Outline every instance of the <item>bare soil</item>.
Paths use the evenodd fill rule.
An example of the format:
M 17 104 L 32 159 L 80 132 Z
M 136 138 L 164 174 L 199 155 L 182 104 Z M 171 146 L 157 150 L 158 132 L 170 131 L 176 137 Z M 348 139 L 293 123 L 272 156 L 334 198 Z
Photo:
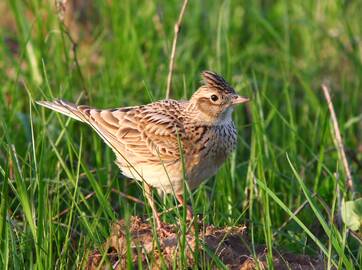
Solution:
M 170 269 L 185 269 L 191 268 L 200 263 L 210 265 L 212 269 L 219 269 L 221 264 L 226 265 L 228 269 L 235 269 L 242 270 L 257 269 L 257 263 L 260 269 L 267 269 L 267 251 L 265 247 L 261 246 L 256 248 L 256 253 L 253 257 L 250 241 L 246 234 L 246 226 L 216 228 L 212 225 L 202 226 L 198 224 L 198 232 L 191 228 L 183 241 L 179 226 L 165 224 L 169 234 L 158 233 L 156 238 L 150 224 L 144 221 L 139 217 L 132 217 L 127 225 L 124 220 L 120 220 L 112 226 L 112 231 L 110 236 L 102 246 L 89 252 L 85 261 L 85 269 L 91 270 L 96 269 L 127 269 L 127 263 L 132 263 L 135 269 L 165 269 L 165 266 Z M 273 261 L 275 269 L 325 269 L 323 261 L 317 260 L 305 255 L 295 255 L 274 250 L 274 254 Z M 198 261 L 194 260 L 196 254 L 198 254 Z M 183 260 L 180 251 L 184 250 Z M 180 248 L 183 242 L 186 248 Z

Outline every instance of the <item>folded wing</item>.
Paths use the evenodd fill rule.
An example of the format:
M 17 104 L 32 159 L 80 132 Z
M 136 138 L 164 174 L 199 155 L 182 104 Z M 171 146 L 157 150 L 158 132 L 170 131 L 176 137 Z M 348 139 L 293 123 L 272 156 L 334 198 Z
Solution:
M 175 101 L 170 100 L 153 103 L 148 105 L 105 110 L 95 109 L 88 106 L 79 106 L 62 100 L 58 100 L 53 102 L 39 102 L 39 104 L 64 114 L 77 120 L 87 123 L 94 128 L 101 137 L 112 149 L 116 153 L 118 162 L 121 167 L 129 167 L 136 166 L 140 164 L 149 165 L 164 163 L 173 163 L 179 160 L 180 156 L 180 142 L 184 141 L 186 137 L 181 119 L 183 107 Z

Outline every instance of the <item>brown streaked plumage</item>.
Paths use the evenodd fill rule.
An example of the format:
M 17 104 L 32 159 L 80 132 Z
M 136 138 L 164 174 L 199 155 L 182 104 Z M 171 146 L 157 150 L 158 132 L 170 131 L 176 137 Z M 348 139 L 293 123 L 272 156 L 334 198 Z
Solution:
M 150 188 L 156 188 L 166 193 L 175 193 L 178 200 L 182 201 L 184 178 L 182 166 L 182 155 L 185 162 L 186 181 L 191 189 L 195 188 L 204 180 L 215 174 L 219 168 L 236 146 L 237 133 L 231 115 L 234 106 L 248 101 L 248 99 L 237 95 L 235 91 L 221 76 L 206 70 L 202 75 L 204 83 L 192 96 L 189 101 L 164 100 L 145 105 L 112 109 L 97 109 L 82 105 L 79 106 L 62 100 L 57 100 L 53 102 L 43 101 L 37 103 L 41 105 L 61 113 L 90 125 L 112 149 L 116 156 L 116 162 L 124 175 L 137 180 L 142 181 L 147 185 L 146 193 L 159 228 L 161 223 L 150 192 Z

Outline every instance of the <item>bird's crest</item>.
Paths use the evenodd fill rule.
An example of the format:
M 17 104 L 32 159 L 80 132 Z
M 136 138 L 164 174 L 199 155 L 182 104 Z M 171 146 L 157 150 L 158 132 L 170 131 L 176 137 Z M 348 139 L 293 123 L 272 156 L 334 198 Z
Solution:
M 204 84 L 210 88 L 217 89 L 221 91 L 225 92 L 229 94 L 234 94 L 236 93 L 234 89 L 227 83 L 223 77 L 211 71 L 203 71 L 202 74 L 202 76 Z

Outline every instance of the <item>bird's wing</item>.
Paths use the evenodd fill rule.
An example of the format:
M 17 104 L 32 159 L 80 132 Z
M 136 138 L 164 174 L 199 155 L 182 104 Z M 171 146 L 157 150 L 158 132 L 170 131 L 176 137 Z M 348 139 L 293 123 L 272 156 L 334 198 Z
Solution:
M 148 105 L 104 110 L 91 108 L 87 106 L 79 106 L 60 100 L 53 102 L 44 102 L 40 104 L 79 120 L 87 123 L 95 129 L 102 138 L 113 150 L 117 155 L 123 158 L 122 166 L 134 166 L 141 163 L 150 165 L 162 162 L 166 163 L 177 161 L 180 157 L 180 152 L 179 141 L 183 141 L 186 135 L 183 128 L 182 121 L 182 111 L 183 107 L 177 101 L 169 100 L 157 102 Z
M 163 162 L 165 163 L 177 161 L 180 156 L 179 141 L 182 141 L 185 135 L 181 119 L 181 109 L 177 102 L 166 101 L 162 101 L 147 105 L 136 107 L 117 110 L 111 113 L 118 121 L 118 130 L 112 133 L 122 145 L 126 153 L 130 153 L 132 157 L 132 161 L 136 163 L 146 163 L 150 164 Z M 101 117 L 104 118 L 101 111 Z

